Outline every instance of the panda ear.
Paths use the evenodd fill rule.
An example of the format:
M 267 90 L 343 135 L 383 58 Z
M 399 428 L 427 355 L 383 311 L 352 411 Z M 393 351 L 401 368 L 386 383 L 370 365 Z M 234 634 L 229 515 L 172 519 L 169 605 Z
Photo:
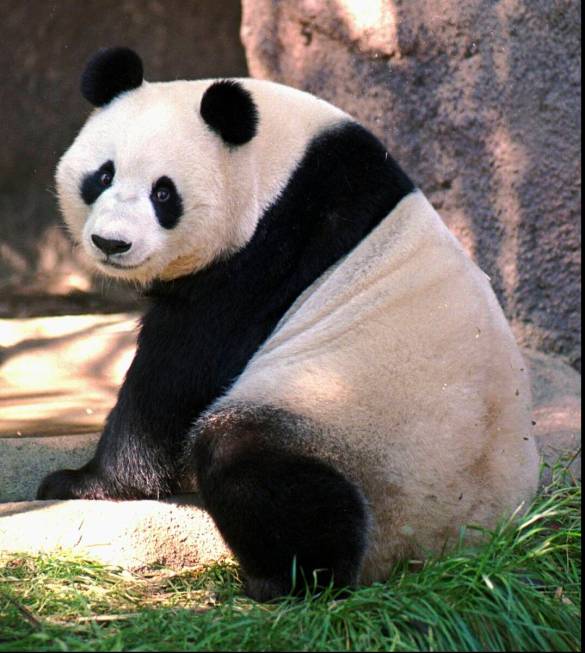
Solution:
M 239 82 L 232 80 L 222 80 L 212 84 L 205 92 L 201 100 L 200 113 L 206 124 L 228 144 L 238 146 L 246 143 L 254 137 L 257 131 L 258 119 L 258 111 L 250 93 Z
M 142 62 L 138 54 L 129 48 L 118 47 L 99 50 L 87 63 L 81 79 L 81 92 L 84 98 L 97 107 L 102 107 L 123 92 L 137 88 L 143 83 L 143 67 Z

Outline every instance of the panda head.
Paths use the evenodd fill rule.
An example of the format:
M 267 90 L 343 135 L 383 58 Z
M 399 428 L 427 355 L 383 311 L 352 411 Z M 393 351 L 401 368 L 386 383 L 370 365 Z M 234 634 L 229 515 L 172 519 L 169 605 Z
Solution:
M 252 80 L 213 80 L 149 83 L 143 80 L 143 66 L 138 54 L 124 47 L 99 51 L 88 63 L 81 80 L 82 95 L 96 107 L 74 142 L 59 163 L 56 176 L 59 203 L 69 230 L 95 268 L 108 275 L 145 284 L 154 279 L 168 279 L 194 272 L 243 247 L 250 240 L 264 209 L 278 194 L 313 133 L 324 124 L 339 119 L 339 110 L 309 95 L 274 84 Z M 298 107 L 315 102 L 311 111 L 298 111 L 291 117 L 287 91 L 295 94 Z

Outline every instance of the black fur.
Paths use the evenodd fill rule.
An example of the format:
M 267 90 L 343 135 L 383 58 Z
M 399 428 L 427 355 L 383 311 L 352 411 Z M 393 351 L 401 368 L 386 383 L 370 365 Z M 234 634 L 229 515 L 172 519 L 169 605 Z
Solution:
M 80 193 L 83 200 L 87 205 L 92 205 L 105 190 L 110 187 L 112 182 L 108 184 L 104 184 L 104 175 L 109 175 L 113 181 L 115 173 L 115 167 L 113 161 L 109 160 L 103 164 L 96 170 L 84 176 L 81 183 L 80 189 Z
M 213 83 L 205 92 L 200 103 L 200 113 L 206 124 L 224 140 L 227 144 L 237 146 L 245 144 L 255 136 L 258 123 L 258 113 L 250 93 L 234 80 L 224 80 Z
M 121 93 L 140 87 L 143 80 L 143 67 L 141 59 L 133 50 L 123 47 L 100 49 L 88 62 L 81 78 L 81 92 L 83 97 L 95 106 L 101 107 L 107 104 Z
M 300 293 L 363 239 L 415 187 L 373 135 L 358 125 L 349 121 L 323 133 L 310 142 L 305 155 L 280 196 L 266 212 L 247 246 L 226 260 L 219 261 L 199 273 L 168 282 L 155 282 L 150 289 L 152 308 L 144 315 L 137 351 L 92 461 L 80 471 L 57 472 L 45 479 L 37 498 L 160 497 L 181 491 L 183 481 L 181 456 L 189 429 L 205 408 L 231 385 Z M 238 483 L 266 483 L 276 494 L 283 493 L 279 505 L 296 509 L 292 525 L 300 530 L 294 545 L 306 570 L 321 560 L 305 540 L 307 527 L 317 519 L 309 500 L 333 510 L 325 534 L 342 522 L 330 505 L 338 498 L 348 502 L 348 523 L 358 525 L 362 518 L 350 486 L 342 477 L 321 463 L 273 449 L 259 456 L 258 447 L 251 447 L 241 459 L 206 477 L 204 490 L 213 516 L 223 524 L 226 518 L 217 502 L 230 500 Z M 238 548 L 252 577 L 266 578 L 259 555 L 261 540 L 252 533 L 249 545 L 227 533 Z M 331 547 L 334 578 L 351 581 L 350 566 L 333 565 L 333 559 L 345 557 Z M 288 578 L 272 582 L 258 581 L 257 593 L 275 594 Z M 284 517 L 264 506 L 274 523 L 264 522 L 265 529 L 284 528 Z M 273 558 L 288 565 L 291 547 L 274 552 Z M 293 479 L 298 472 L 311 490 L 304 491 Z M 279 479 L 296 488 L 296 508 L 291 494 Z M 235 486 L 219 481 L 232 473 Z M 273 547 L 274 538 L 265 541 Z
M 197 427 L 191 461 L 205 505 L 227 543 L 237 556 L 246 575 L 246 590 L 253 598 L 263 601 L 287 594 L 291 591 L 304 592 L 307 584 L 312 591 L 331 584 L 336 587 L 353 586 L 357 581 L 367 543 L 368 517 L 365 502 L 357 488 L 328 464 L 305 455 L 299 455 L 278 446 L 289 437 L 294 440 L 296 433 L 287 434 L 285 420 L 267 418 L 260 410 L 257 417 L 229 409 L 204 419 Z
M 166 229 L 172 229 L 177 225 L 183 213 L 183 206 L 182 199 L 176 188 L 175 184 L 169 177 L 163 176 L 157 180 L 153 186 L 150 198 L 152 203 L 158 220 L 162 227 Z M 158 193 L 162 190 L 167 191 L 168 195 L 164 200 L 158 198 Z

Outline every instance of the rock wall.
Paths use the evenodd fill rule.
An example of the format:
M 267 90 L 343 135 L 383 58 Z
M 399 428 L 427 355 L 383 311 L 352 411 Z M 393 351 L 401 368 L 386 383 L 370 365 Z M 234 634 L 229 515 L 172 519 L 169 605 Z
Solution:
M 349 112 L 374 131 L 429 197 L 449 225 L 489 276 L 522 344 L 561 355 L 580 370 L 580 41 L 581 7 L 576 0 L 365 0 L 243 0 L 242 35 L 251 76 L 276 80 L 315 93 Z
M 60 156 L 71 142 L 92 107 L 79 95 L 79 78 L 85 62 L 100 46 L 126 45 L 139 51 L 144 59 L 146 77 L 151 80 L 246 75 L 246 65 L 243 49 L 239 40 L 240 6 L 238 0 L 29 0 L 1 0 L 3 28 L 0 50 L 2 65 L 0 98 L 0 316 L 123 309 L 136 306 L 130 293 L 102 280 L 93 285 L 80 266 L 65 235 L 53 194 L 53 172 Z

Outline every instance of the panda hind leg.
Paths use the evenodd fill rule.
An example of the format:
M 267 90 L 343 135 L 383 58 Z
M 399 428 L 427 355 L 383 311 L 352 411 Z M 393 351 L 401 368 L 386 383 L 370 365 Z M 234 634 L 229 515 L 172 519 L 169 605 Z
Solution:
M 368 515 L 366 504 L 360 490 L 340 473 L 324 462 L 312 457 L 292 453 L 271 444 L 279 438 L 263 420 L 256 421 L 248 417 L 241 420 L 233 419 L 212 420 L 197 430 L 191 463 L 195 465 L 200 491 L 206 507 L 227 543 L 238 558 L 246 577 L 245 588 L 249 596 L 260 601 L 267 601 L 293 592 L 298 594 L 318 590 L 331 584 L 337 588 L 351 587 L 357 583 L 367 543 Z

